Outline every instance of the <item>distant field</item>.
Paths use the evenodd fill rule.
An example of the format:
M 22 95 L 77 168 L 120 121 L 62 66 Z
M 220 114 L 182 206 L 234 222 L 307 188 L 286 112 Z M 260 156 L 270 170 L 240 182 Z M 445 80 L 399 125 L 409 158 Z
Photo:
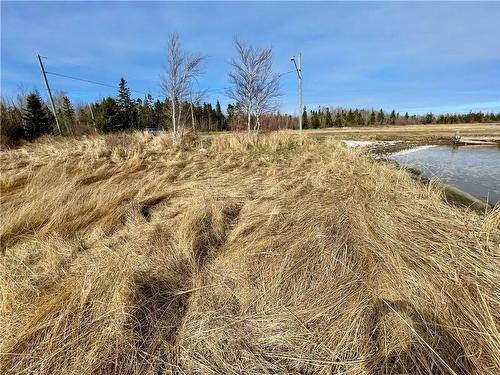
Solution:
M 500 123 L 490 123 L 488 124 L 480 123 L 474 124 L 438 124 L 428 125 L 420 124 L 416 125 L 392 126 L 377 126 L 353 128 L 336 128 L 322 129 L 306 130 L 307 134 L 322 136 L 330 136 L 339 139 L 368 139 L 391 140 L 396 139 L 421 141 L 426 141 L 430 140 L 437 141 L 446 141 L 451 139 L 457 130 L 463 136 L 479 136 L 500 137 Z

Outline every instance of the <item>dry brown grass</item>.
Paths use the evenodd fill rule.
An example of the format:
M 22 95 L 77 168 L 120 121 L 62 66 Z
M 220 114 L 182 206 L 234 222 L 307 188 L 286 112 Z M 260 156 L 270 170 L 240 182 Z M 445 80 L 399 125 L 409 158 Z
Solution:
M 235 137 L 216 138 L 210 146 L 195 139 L 173 149 L 168 136 L 149 138 L 138 135 L 98 136 L 76 139 L 48 139 L 0 154 L 1 225 L 0 306 L 0 374 L 254 374 L 498 374 L 500 370 L 500 213 L 497 209 L 483 216 L 446 205 L 438 188 L 421 186 L 405 172 L 389 165 L 375 164 L 358 152 L 332 142 L 300 141 L 289 133 L 269 135 L 258 141 Z
M 386 140 L 402 140 L 413 141 L 436 142 L 451 142 L 457 130 L 463 137 L 481 137 L 500 138 L 500 123 L 476 123 L 474 124 L 430 124 L 408 125 L 391 125 L 377 126 L 355 127 L 306 130 L 307 134 L 319 136 L 330 136 L 336 139 Z

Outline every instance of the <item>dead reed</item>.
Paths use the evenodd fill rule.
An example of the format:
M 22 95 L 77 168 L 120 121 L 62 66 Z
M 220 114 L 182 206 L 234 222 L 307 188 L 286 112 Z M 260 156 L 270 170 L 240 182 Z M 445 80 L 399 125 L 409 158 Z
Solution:
M 500 209 L 482 215 L 447 205 L 437 187 L 419 185 L 404 171 L 369 160 L 358 151 L 349 150 L 336 143 L 299 139 L 291 133 L 274 133 L 250 141 L 246 136 L 214 137 L 211 141 L 193 139 L 173 149 L 169 135 L 149 138 L 138 134 L 87 137 L 59 140 L 51 137 L 15 150 L 0 152 L 0 206 L 2 215 L 0 269 L 0 374 L 213 374 L 217 373 L 314 374 L 498 374 L 500 370 Z

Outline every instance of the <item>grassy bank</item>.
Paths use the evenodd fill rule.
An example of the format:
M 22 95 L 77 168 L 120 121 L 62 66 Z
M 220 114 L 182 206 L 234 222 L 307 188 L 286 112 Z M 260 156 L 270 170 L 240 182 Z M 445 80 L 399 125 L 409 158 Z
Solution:
M 408 172 L 370 160 L 358 150 L 349 150 L 334 141 L 297 140 L 290 132 L 265 136 L 256 145 L 247 143 L 244 137 L 215 137 L 212 142 L 195 140 L 173 149 L 167 135 L 150 139 L 136 134 L 59 140 L 50 138 L 22 148 L 0 153 L 1 173 L 0 372 L 6 374 L 212 374 L 219 373 L 319 374 L 336 373 L 371 374 L 497 374 L 500 367 L 500 214 L 497 209 L 483 216 L 447 205 L 442 198 L 442 192 L 432 184 L 425 187 L 412 179 Z

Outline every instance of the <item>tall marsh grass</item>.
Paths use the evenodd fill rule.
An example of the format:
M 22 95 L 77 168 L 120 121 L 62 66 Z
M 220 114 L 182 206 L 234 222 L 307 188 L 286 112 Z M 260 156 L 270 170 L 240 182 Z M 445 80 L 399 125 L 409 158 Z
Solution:
M 498 209 L 482 215 L 447 205 L 438 187 L 418 185 L 406 172 L 389 165 L 376 164 L 357 151 L 347 149 L 338 144 L 298 138 L 291 133 L 276 133 L 249 140 L 243 136 L 217 136 L 210 140 L 194 139 L 172 148 L 169 134 L 150 138 L 138 134 L 82 137 L 73 139 L 46 138 L 15 150 L 0 152 L 0 205 L 2 214 L 0 268 L 0 374 L 491 374 L 500 373 L 500 213 Z

